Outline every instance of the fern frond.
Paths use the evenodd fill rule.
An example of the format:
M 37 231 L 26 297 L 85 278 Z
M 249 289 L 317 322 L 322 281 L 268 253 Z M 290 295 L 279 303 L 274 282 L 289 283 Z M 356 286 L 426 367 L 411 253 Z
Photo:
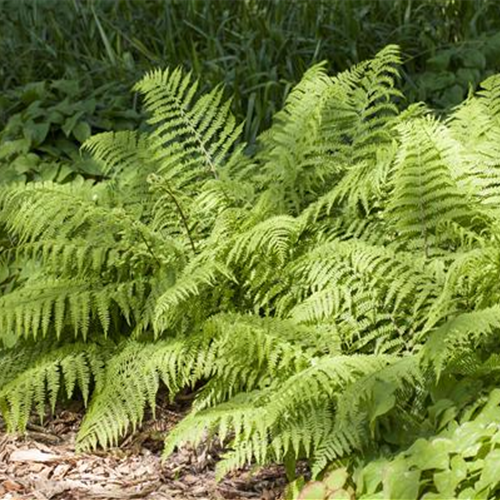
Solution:
M 148 73 L 133 89 L 144 95 L 146 109 L 151 113 L 150 123 L 157 126 L 152 138 L 153 146 L 156 152 L 155 157 L 159 162 L 159 174 L 175 180 L 176 188 L 188 187 L 198 176 L 210 175 L 217 178 L 219 170 L 226 160 L 230 150 L 239 139 L 243 127 L 237 124 L 230 112 L 230 100 L 223 102 L 223 91 L 219 87 L 206 94 L 195 102 L 194 98 L 198 86 L 197 82 L 192 82 L 190 74 L 184 75 L 179 68 L 175 70 L 156 70 Z
M 8 231 L 0 258 L 17 262 L 0 299 L 0 409 L 10 429 L 23 429 L 34 405 L 40 416 L 62 396 L 70 397 L 78 389 L 90 404 L 76 441 L 80 450 L 113 445 L 140 425 L 148 408 L 154 413 L 159 390 L 164 385 L 171 399 L 184 387 L 197 390 L 192 412 L 167 438 L 165 456 L 178 446 L 219 437 L 229 449 L 218 469 L 219 476 L 244 464 L 310 459 L 315 476 L 330 462 L 389 442 L 387 428 L 398 424 L 411 440 L 431 412 L 428 401 L 441 389 L 434 387 L 442 373 L 464 381 L 496 383 L 499 373 L 500 289 L 500 213 L 497 209 L 500 78 L 491 79 L 446 121 L 439 121 L 422 105 L 399 112 L 400 94 L 396 87 L 400 50 L 389 45 L 373 58 L 331 79 L 321 65 L 313 67 L 291 93 L 269 132 L 261 135 L 256 149 L 245 149 L 221 86 L 199 97 L 197 82 L 181 70 L 157 70 L 147 74 L 135 89 L 144 96 L 152 126 L 144 132 L 105 133 L 88 140 L 85 146 L 107 177 L 99 181 L 13 185 L 0 189 L 0 222 Z M 431 411 L 441 412 L 439 400 Z
M 404 356 L 399 359 L 395 357 L 371 372 L 357 379 L 351 384 L 347 386 L 337 399 L 337 410 L 333 427 L 330 433 L 315 451 L 313 465 L 313 475 L 317 475 L 329 462 L 342 456 L 354 449 L 359 449 L 369 441 L 369 428 L 374 426 L 376 419 L 391 411 L 398 404 L 395 395 L 399 396 L 401 405 L 402 396 L 409 391 L 413 394 L 414 388 L 423 385 L 423 378 L 420 370 L 417 356 Z M 376 396 L 378 387 L 382 387 L 381 398 Z
M 438 378 L 449 364 L 470 352 L 475 352 L 482 345 L 487 344 L 493 334 L 497 335 L 500 327 L 500 306 L 494 306 L 487 309 L 482 309 L 472 312 L 460 314 L 433 331 L 424 346 L 422 353 L 422 359 L 424 363 L 429 363 L 435 371 Z
M 165 385 L 171 399 L 182 387 L 193 386 L 200 380 L 208 381 L 196 399 L 195 408 L 202 409 L 220 403 L 237 393 L 267 386 L 273 378 L 283 378 L 302 369 L 307 363 L 308 357 L 303 349 L 294 345 L 291 340 L 298 338 L 302 331 L 290 323 L 236 315 L 216 315 L 206 322 L 202 331 L 195 334 L 152 343 L 128 342 L 108 361 L 102 390 L 94 392 L 92 401 L 78 436 L 79 447 L 83 449 L 93 448 L 99 444 L 104 447 L 114 444 L 131 429 L 135 429 L 139 425 L 148 406 L 154 411 L 156 394 L 159 388 L 160 381 Z
M 116 444 L 119 438 L 128 430 L 130 425 L 134 428 L 141 422 L 147 402 L 153 409 L 155 405 L 155 398 L 158 387 L 158 375 L 154 365 L 151 361 L 152 345 L 145 346 L 132 342 L 125 346 L 108 361 L 104 377 L 105 383 L 101 385 L 100 390 L 95 390 L 89 407 L 79 432 L 77 443 L 80 449 L 95 448 L 98 442 L 104 447 Z
M 459 142 L 463 148 L 460 152 L 462 169 L 458 180 L 466 188 L 473 193 L 480 202 L 497 213 L 498 197 L 498 189 L 500 185 L 500 166 L 499 162 L 500 152 L 499 146 L 500 136 L 500 115 L 499 111 L 500 95 L 500 77 L 496 74 L 481 83 L 481 89 L 475 96 L 471 96 L 459 106 L 449 118 L 447 122 L 453 135 Z
M 387 212 L 388 221 L 396 229 L 396 236 L 401 243 L 407 242 L 408 248 L 420 249 L 426 257 L 435 254 L 439 247 L 450 243 L 439 230 L 444 222 L 452 221 L 460 223 L 470 218 L 471 206 L 464 197 L 464 193 L 460 191 L 452 174 L 449 158 L 453 156 L 453 149 L 457 146 L 444 126 L 433 118 L 423 118 L 400 124 L 398 128 L 401 138 L 401 144 L 394 167 L 393 188 L 388 205 Z
M 329 180 L 338 169 L 329 156 L 329 150 L 321 140 L 321 110 L 324 104 L 324 98 L 332 84 L 331 78 L 326 76 L 323 63 L 312 67 L 303 76 L 300 82 L 290 93 L 284 107 L 274 118 L 272 127 L 258 138 L 260 146 L 257 158 L 262 164 L 262 178 L 268 182 L 277 183 L 281 186 L 285 204 L 292 213 L 300 211 L 304 199 L 313 193 L 322 190 L 322 185 Z
M 114 179 L 119 179 L 121 183 L 132 176 L 134 177 L 142 174 L 143 180 L 149 172 L 149 160 L 146 154 L 149 148 L 149 139 L 147 134 L 139 134 L 134 131 L 121 131 L 119 132 L 107 132 L 95 135 L 86 140 L 81 149 L 91 154 L 102 166 L 103 173 Z
M 300 371 L 282 383 L 275 383 L 266 388 L 249 393 L 241 393 L 227 402 L 210 409 L 199 411 L 178 425 L 167 438 L 164 453 L 164 458 L 183 443 L 197 444 L 204 436 L 218 433 L 223 441 L 230 431 L 234 436 L 232 443 L 233 450 L 220 465 L 219 475 L 256 458 L 260 464 L 273 460 L 282 460 L 289 450 L 294 450 L 294 454 L 299 455 L 301 450 L 312 450 L 323 436 L 323 425 L 315 425 L 316 409 L 325 405 L 325 398 L 333 402 L 335 396 L 359 378 L 378 371 L 395 358 L 382 356 L 338 356 L 312 361 L 313 366 Z M 302 430 L 309 428 L 311 433 L 304 432 L 301 436 L 290 432 L 298 420 L 307 419 L 309 425 L 299 425 Z M 318 411 L 319 418 L 326 418 L 324 412 Z M 330 412 L 332 422 L 334 417 L 334 412 Z
M 66 398 L 71 398 L 76 386 L 81 391 L 85 405 L 89 397 L 91 382 L 98 388 L 103 384 L 103 368 L 107 355 L 107 349 L 95 344 L 70 343 L 61 346 L 39 344 L 35 346 L 17 345 L 13 349 L 0 351 L 0 362 L 6 369 L 10 366 L 13 370 L 2 375 L 0 386 L 0 410 L 9 430 L 14 431 L 23 431 L 26 427 L 33 406 L 35 406 L 40 419 L 44 419 L 46 402 L 54 413 L 56 402 L 63 387 Z
M 40 237 L 51 238 L 62 233 L 68 235 L 77 233 L 79 228 L 83 227 L 92 217 L 96 217 L 100 209 L 96 204 L 96 200 L 102 189 L 94 187 L 89 183 L 59 185 L 51 182 L 31 183 L 26 186 L 21 185 L 5 188 L 0 193 L 0 204 L 2 208 L 1 220 L 9 230 L 16 233 L 21 242 L 32 241 Z
M 91 323 L 94 328 L 100 328 L 104 336 L 108 333 L 111 316 L 116 313 L 121 314 L 129 324 L 140 323 L 149 290 L 149 282 L 145 278 L 128 280 L 115 283 L 103 284 L 96 280 L 72 279 L 45 279 L 32 282 L 0 298 L 0 326 L 5 334 L 13 333 L 18 337 L 37 337 L 40 333 L 44 338 L 51 331 L 59 338 L 68 327 L 73 330 L 75 337 L 80 336 L 87 338 Z
M 197 397 L 194 408 L 200 410 L 224 402 L 238 393 L 266 387 L 274 381 L 283 380 L 308 366 L 311 355 L 316 352 L 317 346 L 308 341 L 306 328 L 297 327 L 293 322 L 274 319 L 263 319 L 252 316 L 229 314 L 215 316 L 208 321 L 204 328 L 205 334 L 208 338 L 219 339 L 212 344 L 213 355 L 220 357 L 221 361 L 212 360 L 211 378 Z
M 235 238 L 227 258 L 229 263 L 238 263 L 243 262 L 250 267 L 254 266 L 258 260 L 263 258 L 270 259 L 274 257 L 277 265 L 283 265 L 290 254 L 291 249 L 296 241 L 301 228 L 299 221 L 292 217 L 286 216 L 276 216 L 268 218 Z
M 394 101 L 402 95 L 395 85 L 400 59 L 398 46 L 389 45 L 379 52 L 372 60 L 363 62 L 333 78 L 333 84 L 322 111 L 322 132 L 324 139 L 329 145 L 334 161 L 342 166 L 341 175 L 328 196 L 330 204 L 339 204 L 346 201 L 351 212 L 356 213 L 359 203 L 367 214 L 374 203 L 380 196 L 394 152 L 393 135 L 391 129 L 398 113 L 398 109 Z
M 283 272 L 295 284 L 291 290 L 285 287 L 276 300 L 276 310 L 281 315 L 288 315 L 300 323 L 313 324 L 327 320 L 335 323 L 337 331 L 344 336 L 345 345 L 357 351 L 375 341 L 378 343 L 377 352 L 396 338 L 404 339 L 408 347 L 412 335 L 420 328 L 435 299 L 440 293 L 440 288 L 434 281 L 434 277 L 408 255 L 353 239 L 345 241 L 334 241 L 316 246 L 291 263 Z
M 155 331 L 157 332 L 174 327 L 179 318 L 183 316 L 187 308 L 192 308 L 193 299 L 199 298 L 203 290 L 209 289 L 220 283 L 220 278 L 230 281 L 235 280 L 229 269 L 222 263 L 215 260 L 204 261 L 203 257 L 194 260 L 184 269 L 177 282 L 165 290 L 157 299 L 155 307 L 154 318 Z M 207 310 L 204 315 L 205 317 L 211 312 Z

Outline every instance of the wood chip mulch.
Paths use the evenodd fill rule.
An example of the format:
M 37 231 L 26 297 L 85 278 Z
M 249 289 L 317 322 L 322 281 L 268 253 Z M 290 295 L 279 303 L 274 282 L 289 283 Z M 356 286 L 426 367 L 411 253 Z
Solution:
M 159 431 L 152 433 L 150 429 L 162 422 L 161 429 L 168 431 L 182 416 L 184 411 L 172 411 L 166 407 L 161 409 L 155 421 L 146 422 L 138 432 L 126 439 L 118 448 L 94 453 L 75 454 L 75 435 L 82 417 L 82 411 L 62 411 L 42 426 L 30 423 L 24 436 L 7 435 L 0 427 L 0 500 L 72 500 L 139 499 L 158 500 L 181 499 L 185 500 L 246 499 L 276 500 L 282 497 L 286 482 L 284 470 L 278 466 L 265 467 L 255 471 L 249 468 L 239 471 L 216 484 L 214 470 L 219 450 L 204 445 L 197 450 L 185 448 L 175 453 L 163 464 L 160 459 L 162 442 L 151 438 Z

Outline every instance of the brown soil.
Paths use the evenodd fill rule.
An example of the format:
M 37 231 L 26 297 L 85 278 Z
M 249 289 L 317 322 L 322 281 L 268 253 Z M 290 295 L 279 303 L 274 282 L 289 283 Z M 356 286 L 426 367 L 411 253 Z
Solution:
M 155 500 L 181 499 L 185 500 L 204 499 L 252 499 L 275 500 L 282 496 L 286 482 L 283 467 L 274 466 L 253 470 L 249 468 L 237 472 L 216 483 L 214 470 L 219 451 L 214 445 L 201 447 L 195 450 L 187 448 L 176 452 L 163 464 L 160 459 L 163 435 L 181 419 L 186 409 L 179 406 L 166 406 L 157 408 L 156 419 L 147 421 L 137 432 L 123 441 L 119 447 L 104 451 L 76 454 L 74 445 L 76 432 L 82 417 L 82 411 L 78 408 L 60 411 L 41 426 L 30 422 L 27 432 L 21 436 L 8 435 L 0 430 L 0 500 L 25 500 L 144 499 Z

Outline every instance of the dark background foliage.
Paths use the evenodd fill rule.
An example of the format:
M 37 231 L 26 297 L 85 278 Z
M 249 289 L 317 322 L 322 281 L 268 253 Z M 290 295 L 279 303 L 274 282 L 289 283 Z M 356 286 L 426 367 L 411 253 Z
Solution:
M 74 92 L 70 99 L 92 98 L 95 91 L 112 82 L 105 90 L 110 96 L 105 109 L 93 109 L 86 118 L 91 127 L 102 130 L 102 113 L 113 121 L 124 122 L 120 112 L 131 108 L 130 102 L 120 102 L 124 86 L 129 87 L 147 70 L 153 67 L 182 66 L 201 78 L 206 89 L 224 81 L 230 95 L 234 95 L 233 110 L 238 118 L 246 119 L 245 138 L 251 142 L 268 125 L 274 112 L 281 107 L 288 92 L 309 66 L 327 59 L 330 71 L 337 72 L 370 57 L 388 43 L 400 44 L 404 55 L 404 82 L 409 100 L 424 100 L 437 108 L 444 109 L 460 102 L 471 87 L 500 68 L 500 47 L 498 2 L 494 0 L 286 0 L 99 0 L 3 0 L 0 4 L 1 39 L 0 83 L 3 93 L 0 103 L 0 125 L 5 125 L 11 116 L 33 102 L 20 88 L 30 81 L 77 80 L 80 92 Z M 46 106 L 47 94 L 37 95 Z M 116 112 L 110 117 L 110 108 Z

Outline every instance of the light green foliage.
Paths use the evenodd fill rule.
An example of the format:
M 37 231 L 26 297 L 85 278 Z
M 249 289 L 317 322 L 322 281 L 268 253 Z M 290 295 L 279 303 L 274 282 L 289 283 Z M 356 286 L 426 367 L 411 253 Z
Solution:
M 377 458 L 389 468 L 381 490 L 375 480 L 358 481 L 361 492 L 398 498 L 429 494 L 452 481 L 447 475 L 427 477 L 429 468 L 447 471 L 437 461 L 445 456 L 438 437 L 477 419 L 469 404 L 492 389 L 498 381 L 499 275 L 500 216 L 495 202 L 495 139 L 500 136 L 498 77 L 492 77 L 447 119 L 439 119 L 422 105 L 401 110 L 401 95 L 397 88 L 399 50 L 389 45 L 370 60 L 332 78 L 321 64 L 310 69 L 290 96 L 274 125 L 260 137 L 256 153 L 245 151 L 240 139 L 242 128 L 233 117 L 220 87 L 201 95 L 193 78 L 179 69 L 151 71 L 136 85 L 150 114 L 149 129 L 99 134 L 84 143 L 106 177 L 100 182 L 79 179 L 64 185 L 48 182 L 6 186 L 0 193 L 1 217 L 11 240 L 3 258 L 28 263 L 32 271 L 17 281 L 0 297 L 0 362 L 10 366 L 13 348 L 19 360 L 17 378 L 0 384 L 1 412 L 10 430 L 23 428 L 32 404 L 43 414 L 45 401 L 52 407 L 62 385 L 70 397 L 76 382 L 84 397 L 91 391 L 89 406 L 76 441 L 80 449 L 114 445 L 141 423 L 146 409 L 153 409 L 161 384 L 172 399 L 182 387 L 199 387 L 192 411 L 166 438 L 165 458 L 179 446 L 218 436 L 228 449 L 218 468 L 218 477 L 247 463 L 286 462 L 291 473 L 296 459 L 307 458 L 317 479 L 332 461 L 347 461 L 359 452 Z M 493 490 L 494 454 L 488 460 L 484 457 L 483 487 Z M 352 492 L 339 487 L 327 491 L 341 499 Z M 42 357 L 33 361 L 33 347 L 47 345 Z M 107 347 L 99 361 L 94 357 L 103 342 Z M 68 356 L 74 356 L 74 371 L 68 370 Z M 415 458 L 408 468 L 406 451 Z M 488 186 L 487 197 L 479 186 Z
M 31 413 L 32 405 L 36 407 L 39 417 L 43 420 L 45 413 L 45 404 L 48 399 L 52 411 L 54 411 L 57 399 L 63 394 L 68 400 L 78 388 L 86 405 L 89 397 L 91 382 L 95 384 L 96 391 L 100 388 L 103 382 L 104 368 L 107 351 L 106 346 L 99 346 L 95 344 L 69 343 L 65 345 L 51 344 L 47 342 L 40 342 L 36 345 L 22 344 L 2 352 L 2 372 L 0 376 L 0 407 L 9 429 L 24 431 Z
M 352 487 L 346 485 L 349 476 L 345 466 L 326 472 L 321 481 L 311 481 L 301 488 L 300 487 L 303 480 L 297 480 L 288 486 L 286 498 L 292 500 L 296 499 L 299 500 L 355 500 L 354 491 Z
M 353 487 L 359 500 L 383 499 L 389 500 L 425 500 L 449 498 L 497 498 L 499 484 L 500 433 L 498 423 L 500 416 L 500 392 L 495 388 L 490 394 L 467 407 L 458 416 L 457 408 L 451 400 L 444 399 L 429 410 L 438 418 L 436 436 L 418 439 L 409 447 L 392 454 L 387 454 L 369 462 L 359 460 L 350 476 L 344 467 L 325 472 L 320 480 L 306 483 L 300 478 L 289 486 L 287 499 L 310 499 L 353 498 Z M 332 496 L 341 493 L 345 496 Z
M 451 419 L 438 434 L 429 438 L 420 438 L 410 447 L 396 454 L 370 463 L 355 470 L 353 478 L 360 499 L 409 499 L 476 498 L 496 498 L 498 494 L 499 479 L 500 437 L 498 423 L 500 416 L 500 392 L 496 389 L 489 394 L 487 399 L 466 409 L 461 417 Z

